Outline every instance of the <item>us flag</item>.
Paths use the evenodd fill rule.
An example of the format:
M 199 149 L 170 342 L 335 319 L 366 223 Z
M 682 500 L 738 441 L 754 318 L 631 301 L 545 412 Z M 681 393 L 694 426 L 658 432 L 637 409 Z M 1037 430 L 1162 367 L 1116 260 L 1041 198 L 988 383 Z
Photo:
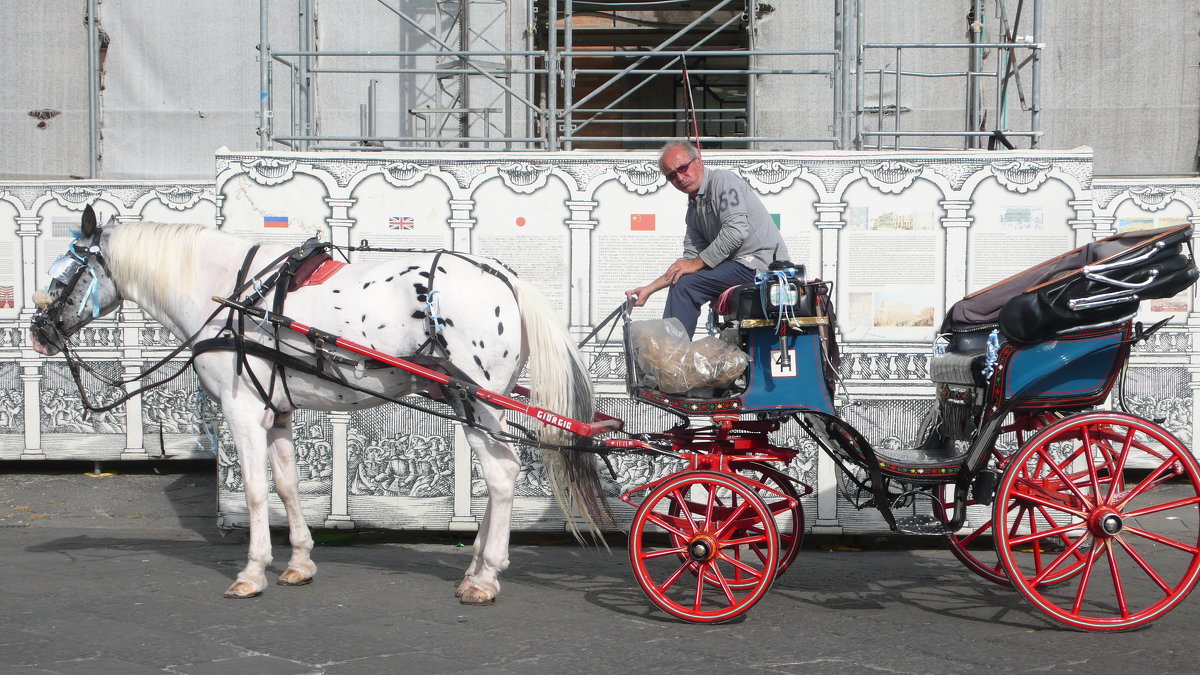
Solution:
M 391 217 L 389 220 L 389 229 L 396 230 L 410 230 L 414 229 L 414 219 L 411 217 Z
M 0 286 L 0 308 L 15 308 L 14 295 L 14 286 Z

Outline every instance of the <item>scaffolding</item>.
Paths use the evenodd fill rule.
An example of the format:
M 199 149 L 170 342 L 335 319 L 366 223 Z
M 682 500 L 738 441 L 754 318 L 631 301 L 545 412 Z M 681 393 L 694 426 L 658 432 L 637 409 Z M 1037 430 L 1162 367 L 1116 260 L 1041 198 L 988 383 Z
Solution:
M 1007 146 L 1020 139 L 1037 148 L 1040 136 L 1040 60 L 1042 52 L 1042 0 L 971 0 L 964 42 L 873 41 L 868 24 L 870 0 L 829 0 L 833 24 L 827 27 L 827 49 L 762 49 L 762 17 L 777 9 L 759 0 L 435 0 L 436 11 L 417 17 L 397 0 L 373 0 L 423 43 L 419 48 L 376 50 L 324 50 L 316 48 L 314 0 L 297 0 L 296 50 L 271 50 L 266 0 L 260 0 L 261 85 L 259 148 L 308 150 L 383 149 L 566 150 L 588 148 L 651 148 L 669 139 L 695 135 L 708 147 L 824 149 L 953 149 Z M 762 104 L 798 91 L 829 92 L 828 103 L 800 133 L 780 133 L 779 124 L 765 124 Z M 323 130 L 317 113 L 320 90 L 334 78 L 356 78 L 360 98 L 355 130 L 331 114 Z M 962 105 L 954 120 L 934 116 L 932 126 L 921 126 L 920 101 L 909 94 L 932 80 L 961 82 Z M 379 88 L 394 77 L 394 87 L 418 86 L 425 94 L 421 105 L 380 105 Z M 1032 19 L 1023 22 L 1027 4 L 1032 5 Z M 960 70 L 943 66 L 966 61 Z

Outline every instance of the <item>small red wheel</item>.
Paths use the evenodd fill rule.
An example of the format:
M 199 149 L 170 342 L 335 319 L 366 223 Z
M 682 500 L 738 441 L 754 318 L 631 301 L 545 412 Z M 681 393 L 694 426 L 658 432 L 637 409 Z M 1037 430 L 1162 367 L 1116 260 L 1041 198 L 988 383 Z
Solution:
M 969 569 L 983 578 L 994 583 L 1006 586 L 1010 584 L 993 544 L 991 511 L 969 496 L 967 500 L 968 520 L 964 530 L 946 535 L 952 554 Z M 1002 427 L 1000 434 L 990 450 L 986 467 L 993 470 L 1002 471 L 1010 457 L 1036 432 L 1057 418 L 1043 413 L 1016 413 L 1010 422 Z M 944 484 L 935 487 L 934 515 L 943 523 L 948 523 L 954 512 L 954 485 Z M 1016 521 L 1026 517 L 1028 513 L 1011 514 Z
M 747 611 L 760 599 L 772 583 L 778 563 L 780 546 L 772 512 L 750 487 L 732 475 L 703 471 L 680 473 L 657 485 L 640 505 L 631 524 L 629 550 L 633 572 L 646 595 L 657 606 L 676 617 L 695 622 L 711 623 L 729 620 Z
M 1044 428 L 1010 459 L 998 489 L 993 518 L 1004 526 L 994 528 L 996 550 L 1009 580 L 1025 599 L 1054 620 L 1074 628 L 1093 630 L 1125 630 L 1145 625 L 1178 605 L 1200 580 L 1200 535 L 1193 526 L 1200 511 L 1200 466 L 1185 446 L 1163 428 L 1132 415 L 1110 412 L 1094 412 L 1068 417 Z

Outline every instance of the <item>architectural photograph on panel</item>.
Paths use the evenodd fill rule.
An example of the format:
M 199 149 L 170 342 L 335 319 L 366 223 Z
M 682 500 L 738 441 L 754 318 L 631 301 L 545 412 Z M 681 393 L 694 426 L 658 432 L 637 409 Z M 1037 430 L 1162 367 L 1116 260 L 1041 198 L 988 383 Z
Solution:
M 0 464 L 25 472 L 76 462 L 99 474 L 138 462 L 200 466 L 214 480 L 214 524 L 249 531 L 250 557 L 225 594 L 245 598 L 263 593 L 270 528 L 289 529 L 293 550 L 281 584 L 311 581 L 313 531 L 454 532 L 475 546 L 457 595 L 468 604 L 494 602 L 511 532 L 563 535 L 628 555 L 631 577 L 657 611 L 686 622 L 724 622 L 743 616 L 797 557 L 805 537 L 910 537 L 949 550 L 976 575 L 1012 588 L 1055 624 L 1087 631 L 1145 626 L 1180 604 L 1200 578 L 1200 475 L 1193 444 L 1200 421 L 1200 360 L 1192 231 L 1200 222 L 1200 15 L 1187 0 L 1080 8 L 1043 0 L 879 1 L 643 0 L 273 0 L 190 3 L 89 0 L 0 8 L 0 51 L 8 78 L 0 128 L 11 149 L 0 160 Z

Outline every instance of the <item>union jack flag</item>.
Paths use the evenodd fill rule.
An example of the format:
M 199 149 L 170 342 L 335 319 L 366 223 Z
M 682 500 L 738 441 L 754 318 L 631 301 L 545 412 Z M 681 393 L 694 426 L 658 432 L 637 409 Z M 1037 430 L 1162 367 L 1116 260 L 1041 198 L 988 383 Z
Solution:
M 389 220 L 389 229 L 396 230 L 410 230 L 414 229 L 414 219 L 411 217 L 391 217 Z

